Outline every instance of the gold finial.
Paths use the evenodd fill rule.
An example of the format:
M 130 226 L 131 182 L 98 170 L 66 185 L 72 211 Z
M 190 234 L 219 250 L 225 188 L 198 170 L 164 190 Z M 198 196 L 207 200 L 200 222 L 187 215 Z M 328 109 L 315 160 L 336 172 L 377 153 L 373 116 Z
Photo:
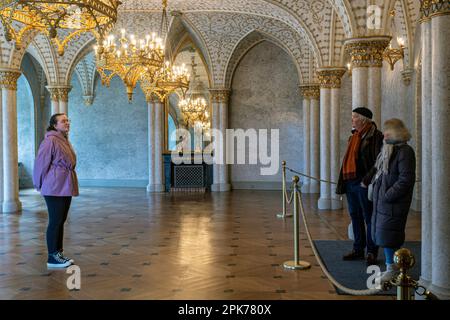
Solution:
M 292 180 L 296 185 L 299 181 L 299 178 L 296 174 L 295 176 L 293 176 Z
M 395 17 L 396 13 L 395 9 L 394 9 L 390 11 L 390 15 L 391 17 Z
M 403 248 L 398 250 L 397 250 L 394 255 L 394 261 L 400 269 L 406 270 L 410 269 L 414 266 L 415 262 L 415 259 L 410 250 L 406 249 L 407 248 Z
M 286 161 L 284 159 L 282 162 L 282 166 L 285 166 L 286 165 Z

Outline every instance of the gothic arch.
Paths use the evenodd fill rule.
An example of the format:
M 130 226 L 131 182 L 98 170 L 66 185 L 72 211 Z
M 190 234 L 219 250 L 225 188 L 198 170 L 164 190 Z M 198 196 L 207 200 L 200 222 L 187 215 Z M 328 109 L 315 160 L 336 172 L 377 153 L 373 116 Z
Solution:
M 229 59 L 226 67 L 224 83 L 226 88 L 230 88 L 231 86 L 234 73 L 239 63 L 246 54 L 248 52 L 254 47 L 258 44 L 264 41 L 270 42 L 284 50 L 292 59 L 297 68 L 297 72 L 300 83 L 304 81 L 305 74 L 304 76 L 301 69 L 300 63 L 290 50 L 289 48 L 272 36 L 258 30 L 253 30 L 246 34 L 238 43 L 235 47 Z

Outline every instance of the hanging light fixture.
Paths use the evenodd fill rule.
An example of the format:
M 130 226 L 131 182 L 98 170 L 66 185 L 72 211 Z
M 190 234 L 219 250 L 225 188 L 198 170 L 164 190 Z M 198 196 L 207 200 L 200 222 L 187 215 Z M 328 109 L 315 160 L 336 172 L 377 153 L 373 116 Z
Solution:
M 146 72 L 141 75 L 141 88 L 144 92 L 146 96 L 156 95 L 161 101 L 173 93 L 177 93 L 180 97 L 184 98 L 189 86 L 189 80 L 190 76 L 187 69 L 184 64 L 181 66 L 172 65 L 173 61 L 171 53 L 171 48 L 169 48 L 165 57 L 165 63 L 155 72 Z M 163 9 L 162 12 L 160 28 L 160 34 L 168 35 L 167 0 L 163 0 L 162 5 Z
M 192 80 L 190 84 L 189 93 L 187 99 L 182 99 L 179 103 L 179 107 L 183 116 L 184 121 L 187 127 L 191 127 L 193 128 L 200 125 L 203 129 L 205 131 L 209 130 L 210 126 L 210 117 L 208 111 L 208 104 L 207 104 L 203 94 L 203 88 L 201 83 L 198 79 L 199 76 L 197 75 L 196 70 L 195 56 L 193 55 L 191 59 L 192 75 Z
M 389 45 L 384 52 L 383 57 L 389 64 L 392 71 L 396 63 L 400 60 L 404 58 L 404 54 L 405 42 L 403 38 L 397 36 L 394 41 L 394 36 L 393 36 Z M 391 21 L 391 34 L 395 35 L 396 31 L 395 20 L 395 10 L 390 11 Z
M 0 20 L 5 29 L 5 36 L 8 42 L 14 40 L 16 48 L 20 48 L 22 43 L 23 38 L 27 31 L 34 29 L 42 32 L 48 35 L 54 41 L 57 46 L 58 55 L 64 55 L 64 49 L 68 42 L 76 36 L 82 33 L 92 31 L 99 41 L 103 41 L 104 36 L 113 26 L 117 20 L 117 9 L 121 2 L 117 0 L 7 0 L 0 3 Z
M 159 70 L 164 63 L 164 46 L 161 38 L 157 37 L 155 33 L 146 36 L 145 39 L 137 39 L 133 34 L 127 35 L 125 29 L 122 29 L 120 38 L 117 43 L 114 35 L 109 35 L 100 46 L 95 46 L 94 49 L 96 57 L 96 62 L 97 70 L 101 76 L 102 84 L 109 86 L 111 78 L 115 75 L 119 76 L 125 84 L 127 90 L 128 100 L 132 100 L 133 91 L 140 79 L 141 75 L 145 73 L 154 74 Z
M 166 61 L 163 67 L 158 70 L 153 74 L 149 72 L 143 73 L 141 77 L 141 87 L 146 96 L 154 94 L 162 101 L 172 93 L 177 92 L 180 97 L 184 97 L 189 87 L 189 80 L 190 76 L 184 64 L 181 66 L 171 66 L 169 61 Z
M 172 66 L 170 56 L 168 60 L 165 54 L 165 47 L 162 39 L 158 37 L 155 32 L 146 36 L 145 39 L 136 39 L 134 35 L 126 36 L 126 32 L 123 28 L 117 44 L 114 35 L 110 35 L 98 46 L 94 47 L 97 63 L 97 68 L 102 80 L 102 84 L 108 86 L 112 77 L 116 75 L 120 77 L 126 86 L 129 101 L 131 101 L 134 89 L 139 82 L 146 96 L 150 96 L 154 94 L 162 100 L 175 90 L 180 89 L 183 95 L 189 86 L 189 76 L 185 67 Z M 160 32 L 160 35 L 164 34 L 163 26 L 167 24 L 167 0 L 163 0 L 163 9 Z

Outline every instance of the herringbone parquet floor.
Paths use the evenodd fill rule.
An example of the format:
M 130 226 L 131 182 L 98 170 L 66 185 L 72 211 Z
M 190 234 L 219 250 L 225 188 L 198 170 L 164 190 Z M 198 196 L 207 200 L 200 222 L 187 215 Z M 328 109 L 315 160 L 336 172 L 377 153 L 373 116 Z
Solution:
M 320 270 L 301 226 L 301 258 L 312 263 L 312 269 L 305 271 L 290 271 L 283 268 L 282 263 L 293 258 L 292 219 L 277 219 L 276 214 L 280 209 L 280 192 L 262 191 L 234 191 L 229 193 L 185 194 L 146 194 L 144 189 L 96 188 L 82 188 L 80 197 L 74 198 L 65 229 L 65 254 L 74 258 L 81 271 L 81 290 L 71 291 L 65 286 L 69 275 L 63 270 L 47 270 L 46 263 L 45 233 L 47 222 L 47 211 L 42 197 L 33 190 L 23 190 L 20 195 L 24 211 L 20 214 L 0 214 L 0 299 L 356 299 L 349 296 L 339 296 Z M 316 197 L 305 195 L 305 202 L 314 239 L 345 239 L 349 220 L 345 210 L 316 212 Z M 420 214 L 412 213 L 408 220 L 407 240 L 420 240 Z

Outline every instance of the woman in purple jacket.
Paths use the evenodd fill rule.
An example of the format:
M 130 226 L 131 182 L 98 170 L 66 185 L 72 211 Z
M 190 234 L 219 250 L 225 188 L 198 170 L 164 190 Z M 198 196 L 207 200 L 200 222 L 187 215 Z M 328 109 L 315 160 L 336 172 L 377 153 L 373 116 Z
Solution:
M 34 186 L 44 197 L 47 205 L 49 216 L 49 222 L 46 234 L 48 253 L 47 267 L 52 268 L 64 268 L 71 265 L 74 261 L 68 258 L 63 255 L 63 236 L 64 226 L 71 203 L 72 196 L 78 196 L 78 182 L 75 170 L 76 162 L 76 155 L 68 139 L 68 135 L 70 128 L 70 121 L 64 113 L 59 113 L 52 116 L 44 139 L 40 146 L 35 162 L 33 177 Z

